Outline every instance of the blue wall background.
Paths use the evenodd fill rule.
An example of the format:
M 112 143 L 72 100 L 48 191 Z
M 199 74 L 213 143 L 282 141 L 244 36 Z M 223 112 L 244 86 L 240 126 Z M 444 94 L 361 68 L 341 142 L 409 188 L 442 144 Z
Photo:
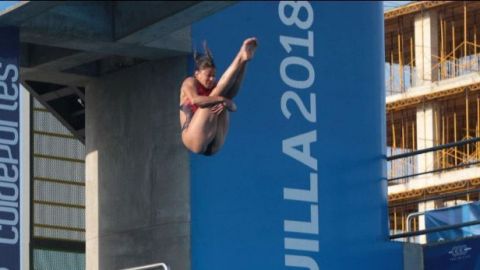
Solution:
M 11 27 L 0 27 L 0 126 L 2 127 L 0 131 L 0 171 L 0 269 L 20 269 L 20 225 L 22 221 L 20 219 L 20 183 L 20 177 L 18 173 L 21 171 L 19 160 L 20 159 L 19 122 L 19 69 L 19 32 L 17 28 Z
M 255 58 L 249 64 L 243 86 L 235 101 L 239 107 L 238 112 L 230 114 L 231 125 L 224 148 L 212 158 L 191 154 L 192 252 L 192 266 L 194 270 L 286 269 L 284 256 L 288 254 L 309 256 L 315 259 L 321 269 L 403 269 L 402 246 L 388 241 L 387 199 L 385 161 L 385 107 L 383 62 L 383 10 L 381 2 L 354 3 L 313 2 L 314 20 L 310 30 L 314 36 L 314 57 L 309 57 L 306 48 L 294 47 L 289 55 L 279 42 L 279 35 L 307 38 L 307 31 L 294 26 L 287 26 L 279 19 L 278 2 L 242 2 L 193 25 L 192 33 L 195 44 L 200 49 L 202 40 L 207 40 L 215 58 L 219 77 L 236 54 L 244 39 L 253 36 L 258 37 L 259 45 Z M 318 173 L 319 234 L 299 234 L 284 232 L 284 220 L 310 220 L 310 203 L 282 199 L 284 187 L 309 189 L 309 175 L 313 172 Z M 280 77 L 280 64 L 287 56 L 298 56 L 312 62 L 315 72 L 315 80 L 312 86 L 304 90 L 293 89 L 285 84 Z M 318 138 L 311 145 L 311 155 L 317 159 L 318 167 L 315 171 L 282 152 L 282 140 L 315 130 Z M 281 96 L 291 90 L 298 94 L 310 110 L 310 93 L 316 94 L 316 123 L 305 120 L 295 103 L 290 101 L 287 106 L 292 115 L 288 120 L 281 111 Z M 283 246 L 285 237 L 319 240 L 319 252 L 286 251 Z M 303 79 L 307 77 L 305 69 L 292 67 L 286 71 L 294 78 Z M 302 12 L 299 16 L 305 20 L 306 13 Z
M 480 269 L 480 242 L 478 237 L 473 238 L 466 238 L 459 241 L 439 242 L 432 245 L 423 246 L 424 258 L 424 269 L 460 270 L 473 270 Z

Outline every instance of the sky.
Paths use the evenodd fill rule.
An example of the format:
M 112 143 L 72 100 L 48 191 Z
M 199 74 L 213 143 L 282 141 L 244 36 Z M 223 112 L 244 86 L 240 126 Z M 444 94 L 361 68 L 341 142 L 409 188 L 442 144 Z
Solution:
M 394 8 L 407 4 L 413 1 L 383 1 L 384 5 L 384 11 L 387 11 Z
M 388 10 L 408 3 L 412 1 L 383 1 L 384 3 L 384 11 L 386 11 Z M 19 2 L 20 1 L 0 1 L 0 11 L 1 11 Z
M 0 1 L 0 11 L 2 11 L 7 8 L 21 1 Z

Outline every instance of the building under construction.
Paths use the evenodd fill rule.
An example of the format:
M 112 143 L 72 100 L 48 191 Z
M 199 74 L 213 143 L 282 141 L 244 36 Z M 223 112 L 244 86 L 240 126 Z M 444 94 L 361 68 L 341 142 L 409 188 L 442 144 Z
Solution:
M 388 163 L 390 228 L 392 235 L 425 229 L 424 211 L 454 206 L 479 200 L 480 188 L 480 143 L 477 139 L 480 135 L 480 33 L 480 2 L 440 1 L 428 1 L 411 3 L 385 12 L 385 64 L 387 136 L 387 154 L 390 158 Z M 414 242 L 425 243 L 425 236 L 418 236 Z

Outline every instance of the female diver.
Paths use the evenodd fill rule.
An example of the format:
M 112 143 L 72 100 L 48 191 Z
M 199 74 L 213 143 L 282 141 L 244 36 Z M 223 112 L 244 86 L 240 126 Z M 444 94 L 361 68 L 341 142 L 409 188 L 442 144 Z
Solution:
M 235 58 L 217 83 L 215 80 L 215 67 L 212 55 L 205 43 L 204 46 L 205 55 L 194 55 L 195 61 L 195 69 L 194 76 L 186 78 L 183 82 L 181 87 L 180 104 L 180 120 L 182 128 L 182 140 L 187 149 L 195 153 L 209 156 L 215 154 L 222 147 L 228 130 L 229 120 L 228 111 L 235 112 L 237 108 L 235 104 L 232 100 L 238 92 L 244 76 L 247 62 L 253 58 L 257 46 L 257 42 L 256 38 L 248 38 L 243 43 Z

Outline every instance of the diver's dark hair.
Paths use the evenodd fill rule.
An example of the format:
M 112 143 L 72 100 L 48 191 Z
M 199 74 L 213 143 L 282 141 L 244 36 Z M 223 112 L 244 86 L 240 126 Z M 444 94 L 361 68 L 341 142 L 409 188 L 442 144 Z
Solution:
M 194 55 L 193 55 L 195 63 L 195 69 L 196 71 L 205 69 L 206 68 L 215 68 L 215 66 L 212 54 L 207 45 L 207 41 L 204 41 L 203 44 L 204 54 L 198 53 L 195 49 L 194 51 Z

